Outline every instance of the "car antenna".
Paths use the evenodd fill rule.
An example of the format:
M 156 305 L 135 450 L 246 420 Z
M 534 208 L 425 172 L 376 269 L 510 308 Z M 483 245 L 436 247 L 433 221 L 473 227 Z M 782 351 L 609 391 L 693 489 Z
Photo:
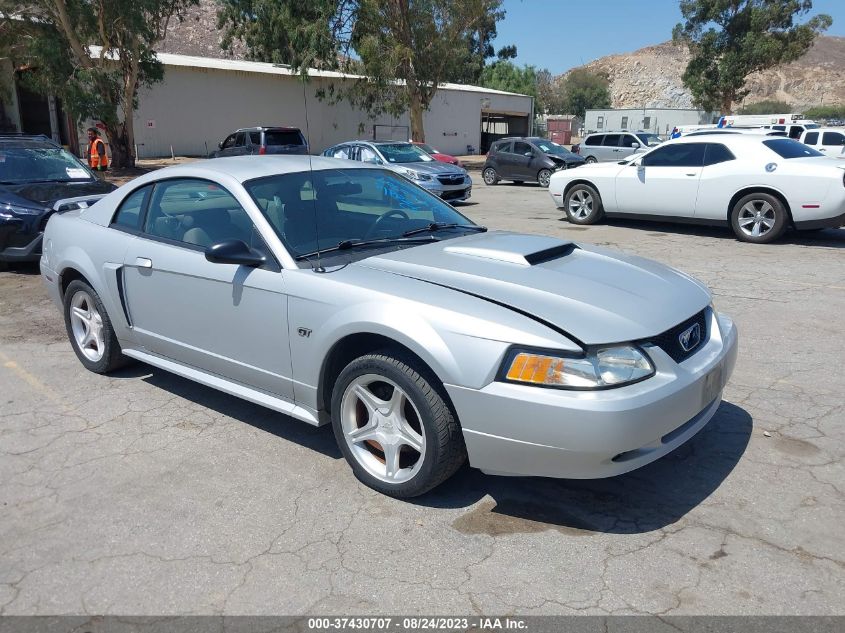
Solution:
M 301 79 L 303 88 L 303 95 L 305 115 L 307 146 L 307 151 L 309 166 L 309 172 L 311 175 L 312 199 L 312 204 L 315 227 L 316 252 L 317 264 L 313 271 L 319 273 L 324 273 L 327 271 L 322 267 L 321 260 L 320 245 L 318 225 L 316 190 L 312 162 L 310 128 L 308 114 L 307 85 L 307 81 L 308 77 L 306 68 L 305 74 L 301 75 Z

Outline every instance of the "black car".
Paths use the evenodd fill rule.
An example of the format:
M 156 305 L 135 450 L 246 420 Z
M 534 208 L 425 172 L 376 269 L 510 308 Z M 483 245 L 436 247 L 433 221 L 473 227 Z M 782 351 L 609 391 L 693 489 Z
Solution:
M 530 137 L 526 138 L 505 138 L 494 142 L 487 155 L 482 174 L 485 185 L 495 185 L 501 180 L 510 180 L 517 183 L 526 182 L 537 182 L 543 187 L 548 187 L 550 177 L 554 171 L 576 167 L 583 165 L 585 160 L 556 143 L 543 138 Z
M 13 261 L 37 261 L 40 255 L 43 230 L 51 213 L 88 206 L 105 194 L 115 189 L 113 184 L 102 181 L 86 166 L 74 156 L 46 136 L 12 135 L 0 135 L 0 268 Z
M 265 126 L 237 129 L 218 145 L 219 149 L 212 154 L 212 158 L 244 155 L 287 154 L 303 155 L 308 153 L 308 144 L 300 129 L 294 127 Z

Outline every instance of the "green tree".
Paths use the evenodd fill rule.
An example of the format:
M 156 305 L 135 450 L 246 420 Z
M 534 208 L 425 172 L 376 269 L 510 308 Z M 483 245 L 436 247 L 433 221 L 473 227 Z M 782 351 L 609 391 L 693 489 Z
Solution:
M 680 7 L 684 21 L 673 29 L 673 41 L 689 46 L 692 56 L 683 75 L 684 85 L 689 88 L 696 102 L 705 110 L 731 114 L 734 103 L 740 100 L 749 93 L 745 88 L 747 77 L 752 73 L 795 60 L 809 49 L 817 35 L 831 26 L 832 20 L 828 15 L 820 14 L 801 24 L 796 23 L 796 18 L 806 15 L 812 8 L 812 0 L 681 0 Z
M 836 119 L 840 120 L 845 119 L 845 104 L 838 104 L 840 105 L 818 106 L 812 107 L 804 110 L 803 113 L 806 118 L 811 119 L 825 120 Z
M 776 100 L 768 100 L 744 106 L 740 109 L 740 114 L 747 114 L 751 115 L 758 114 L 775 114 L 792 112 L 793 106 L 785 102 Z
M 237 37 L 245 42 L 252 59 L 289 64 L 304 75 L 310 67 L 363 74 L 336 93 L 332 87 L 323 96 L 330 99 L 345 98 L 374 116 L 385 111 L 397 115 L 408 110 L 413 140 L 424 141 L 423 115 L 441 82 L 471 80 L 481 74 L 485 58 L 492 57 L 496 23 L 504 16 L 500 0 L 308 0 L 223 0 L 217 23 L 226 30 L 224 47 Z M 512 53 L 506 47 L 504 55 Z
M 479 78 L 479 85 L 492 89 L 529 95 L 537 98 L 538 73 L 535 67 L 528 65 L 520 67 L 509 61 L 497 61 L 484 67 Z
M 133 166 L 135 162 L 133 116 L 139 87 L 162 80 L 164 67 L 156 60 L 152 47 L 163 38 L 169 20 L 182 14 L 185 8 L 198 0 L 30 0 L 24 5 L 18 0 L 0 0 L 0 15 L 5 24 L 0 30 L 1 46 L 10 50 L 17 64 L 31 68 L 25 80 L 36 92 L 59 95 L 67 109 L 79 120 L 90 117 L 103 123 L 112 154 L 112 163 L 116 168 Z
M 560 83 L 560 89 L 562 96 L 560 107 L 563 114 L 573 114 L 583 119 L 587 109 L 608 108 L 611 104 L 611 99 L 608 79 L 604 75 L 593 72 L 585 68 L 576 68 L 567 74 Z

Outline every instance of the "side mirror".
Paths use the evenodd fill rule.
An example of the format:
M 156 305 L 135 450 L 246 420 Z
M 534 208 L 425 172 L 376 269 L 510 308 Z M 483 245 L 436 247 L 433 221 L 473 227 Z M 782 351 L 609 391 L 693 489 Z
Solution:
M 218 142 L 217 147 L 218 145 L 218 149 L 222 149 L 223 147 L 223 142 L 221 141 L 222 142 Z
M 641 147 L 640 143 L 636 142 L 632 142 L 631 147 L 634 149 L 638 149 Z
M 524 156 L 525 156 L 530 158 L 534 156 L 534 153 L 530 151 L 526 152 L 525 151 Z
M 205 252 L 205 258 L 210 262 L 215 263 L 241 265 L 251 267 L 257 267 L 263 265 L 266 261 L 266 257 L 250 247 L 242 241 L 233 239 L 217 243 L 208 247 Z

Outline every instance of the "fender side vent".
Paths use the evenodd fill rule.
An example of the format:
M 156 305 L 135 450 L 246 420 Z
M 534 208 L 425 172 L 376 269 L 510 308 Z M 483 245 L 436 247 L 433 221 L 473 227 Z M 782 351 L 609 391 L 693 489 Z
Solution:
M 525 256 L 525 260 L 532 266 L 564 257 L 570 255 L 574 250 L 580 248 L 575 244 L 570 242 L 532 253 Z

